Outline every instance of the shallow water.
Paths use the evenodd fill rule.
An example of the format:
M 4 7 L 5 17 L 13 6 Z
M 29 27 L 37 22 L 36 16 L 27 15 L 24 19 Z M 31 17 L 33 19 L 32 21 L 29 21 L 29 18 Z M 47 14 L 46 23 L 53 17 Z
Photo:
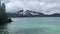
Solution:
M 33 18 L 12 18 L 13 20 L 13 22 L 6 25 L 4 28 L 2 27 L 4 29 L 0 29 L 6 32 L 3 33 L 10 34 L 60 34 L 60 17 L 35 17 Z

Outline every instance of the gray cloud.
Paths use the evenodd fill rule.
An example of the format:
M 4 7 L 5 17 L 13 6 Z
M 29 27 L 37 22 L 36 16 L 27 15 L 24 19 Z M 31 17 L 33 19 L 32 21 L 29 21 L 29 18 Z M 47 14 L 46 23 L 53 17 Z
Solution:
M 60 1 L 59 3 L 60 0 L 10 0 L 10 2 L 6 4 L 6 7 L 8 8 L 6 8 L 8 12 L 12 12 L 17 11 L 21 9 L 27 10 L 26 9 L 37 11 L 47 14 L 60 13 L 59 10 L 60 12 Z

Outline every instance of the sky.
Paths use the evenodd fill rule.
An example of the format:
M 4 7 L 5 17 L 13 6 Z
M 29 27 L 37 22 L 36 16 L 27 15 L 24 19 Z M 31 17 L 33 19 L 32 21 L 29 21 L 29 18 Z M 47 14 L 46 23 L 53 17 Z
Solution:
M 45 14 L 51 14 L 56 13 L 60 13 L 60 0 L 1 0 L 3 1 L 1 2 L 6 4 L 6 11 L 9 12 L 15 12 L 21 10 L 21 9 L 25 10 L 29 9 L 27 10 L 31 10 L 44 13 Z

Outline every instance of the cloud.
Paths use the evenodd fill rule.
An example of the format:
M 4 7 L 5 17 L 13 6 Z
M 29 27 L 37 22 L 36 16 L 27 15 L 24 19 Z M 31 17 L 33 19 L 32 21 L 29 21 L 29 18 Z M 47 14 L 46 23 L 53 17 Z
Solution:
M 42 6 L 46 3 L 41 2 L 33 1 L 24 2 L 26 1 L 14 1 L 6 4 L 7 10 L 11 11 L 9 10 L 13 11 L 15 11 L 17 8 L 17 10 L 24 9 L 36 10 L 40 9 L 38 10 L 40 10 L 41 6 Z M 14 9 L 15 10 L 13 10 L 13 9 Z
M 37 11 L 41 12 L 45 14 L 51 14 L 56 13 L 60 13 L 59 10 L 60 12 L 60 6 L 59 8 L 60 4 L 60 1 L 59 3 L 60 0 L 57 1 L 58 0 L 9 0 L 10 2 L 6 4 L 7 13 L 8 12 L 14 12 L 18 11 L 22 9 L 26 10 L 27 9 Z

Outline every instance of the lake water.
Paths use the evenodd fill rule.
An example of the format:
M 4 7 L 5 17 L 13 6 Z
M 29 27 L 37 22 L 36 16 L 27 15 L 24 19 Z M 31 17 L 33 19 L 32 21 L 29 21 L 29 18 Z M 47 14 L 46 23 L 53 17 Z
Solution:
M 60 34 L 60 17 L 36 17 L 32 18 L 33 17 L 29 18 L 12 18 L 13 22 L 8 24 L 5 26 L 1 28 L 0 29 L 1 33 L 4 32 L 6 34 Z M 1 32 L 1 30 L 2 30 L 2 31 Z

